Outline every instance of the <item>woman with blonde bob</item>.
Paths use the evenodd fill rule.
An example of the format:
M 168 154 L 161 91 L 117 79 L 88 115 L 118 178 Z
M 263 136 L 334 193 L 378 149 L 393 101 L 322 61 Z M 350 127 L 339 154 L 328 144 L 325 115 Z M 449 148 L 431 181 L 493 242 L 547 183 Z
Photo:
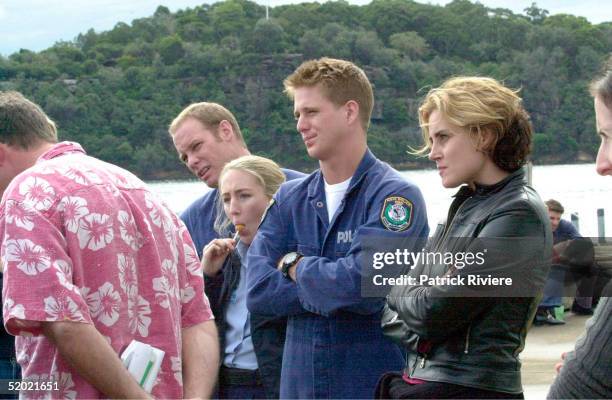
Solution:
M 406 367 L 402 372 L 384 374 L 376 392 L 379 398 L 523 398 L 519 354 L 523 348 L 526 334 L 540 297 L 550 259 L 552 236 L 545 207 L 536 192 L 527 185 L 523 168 L 531 149 L 532 129 L 529 118 L 517 93 L 491 78 L 477 77 L 459 77 L 448 80 L 428 93 L 418 111 L 425 145 L 419 150 L 435 162 L 444 188 L 460 187 L 450 207 L 446 221 L 439 224 L 426 249 L 429 254 L 452 254 L 452 258 L 431 257 L 416 265 L 409 273 L 417 279 L 415 284 L 396 286 L 391 290 L 383 317 L 383 330 L 406 349 Z
M 271 199 L 285 179 L 285 175 L 277 164 L 266 158 L 251 155 L 238 158 L 225 165 L 219 177 L 220 207 L 224 212 L 219 212 L 215 227 L 218 232 L 227 232 L 232 225 L 237 229 L 237 236 L 212 240 L 203 250 L 202 265 L 206 281 L 206 290 L 215 316 L 220 339 L 221 363 L 218 388 L 220 398 L 279 398 L 280 372 L 285 335 L 286 321 L 248 313 L 246 305 L 246 253 L 256 233 L 263 215 Z

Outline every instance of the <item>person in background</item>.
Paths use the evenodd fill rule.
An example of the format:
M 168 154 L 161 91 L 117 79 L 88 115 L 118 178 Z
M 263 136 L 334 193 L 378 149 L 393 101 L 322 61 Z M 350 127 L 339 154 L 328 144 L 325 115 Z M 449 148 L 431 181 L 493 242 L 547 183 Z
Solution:
M 578 283 L 575 299 L 571 307 L 571 311 L 580 315 L 592 315 L 592 297 L 595 283 L 597 278 L 598 270 L 594 262 L 594 252 L 592 243 L 587 239 L 583 238 L 572 223 L 561 218 L 565 211 L 563 206 L 558 200 L 550 199 L 545 202 L 547 207 L 553 235 L 553 254 L 552 263 L 544 290 L 544 297 L 539 305 L 534 321 L 536 325 L 547 324 L 554 325 L 565 324 L 563 320 L 557 318 L 555 314 L 555 308 L 561 306 L 567 274 Z
M 612 331 L 612 283 L 608 283 L 596 308 L 593 317 L 587 321 L 585 333 L 577 340 L 574 350 L 566 354 L 558 375 L 552 385 L 547 396 L 550 399 L 608 399 L 612 398 Z M 597 132 L 601 139 L 601 143 L 597 155 L 596 164 L 597 174 L 612 176 L 612 55 L 604 65 L 602 75 L 596 78 L 590 85 L 590 91 L 594 99 Z
M 247 306 L 251 312 L 289 318 L 282 366 L 280 394 L 282 398 L 371 398 L 377 377 L 388 369 L 399 368 L 403 361 L 400 349 L 383 336 L 379 323 L 385 297 L 362 296 L 362 280 L 372 271 L 365 252 L 375 239 L 381 242 L 413 237 L 416 244 L 410 250 L 417 252 L 429 233 L 425 205 L 420 190 L 391 167 L 375 158 L 367 145 L 367 135 L 373 104 L 373 88 L 363 70 L 348 61 L 323 58 L 304 62 L 284 82 L 286 92 L 293 100 L 297 127 L 309 156 L 318 160 L 321 168 L 304 179 L 291 181 L 282 185 L 267 213 L 248 254 L 248 289 Z
M 204 247 L 202 265 L 207 281 L 206 288 L 220 336 L 221 364 L 218 387 L 220 399 L 278 399 L 283 349 L 285 338 L 286 320 L 249 313 L 246 304 L 247 287 L 246 282 L 246 253 L 256 233 L 262 217 L 271 199 L 285 179 L 285 175 L 277 164 L 271 160 L 256 156 L 244 156 L 228 162 L 219 175 L 219 196 L 223 211 L 218 214 L 216 225 L 218 231 L 224 231 L 230 223 L 239 228 L 237 242 L 232 238 L 222 238 L 214 239 Z
M 219 175 L 225 164 L 233 159 L 250 154 L 235 116 L 226 108 L 220 104 L 209 102 L 201 102 L 189 105 L 173 120 L 169 127 L 169 131 L 180 159 L 193 174 L 212 189 L 196 200 L 185 210 L 181 213 L 181 217 L 192 237 L 198 253 L 201 258 L 204 246 L 214 239 L 228 236 L 231 229 L 230 225 L 227 232 L 216 232 L 214 224 L 219 214 L 216 205 L 219 196 L 218 187 Z M 306 176 L 294 170 L 282 169 L 288 181 Z
M 376 398 L 523 398 L 520 354 L 544 284 L 552 247 L 552 236 L 545 207 L 534 189 L 528 186 L 523 167 L 531 150 L 532 128 L 529 117 L 518 94 L 490 77 L 458 77 L 447 80 L 440 87 L 430 90 L 419 109 L 424 145 L 420 152 L 429 152 L 429 159 L 435 162 L 445 188 L 461 187 L 455 195 L 446 220 L 438 226 L 428 245 L 428 251 L 437 254 L 471 255 L 480 260 L 467 264 L 457 262 L 466 259 L 429 258 L 417 264 L 411 273 L 417 283 L 393 287 L 390 293 L 382 322 L 385 333 L 405 347 L 407 358 L 403 372 L 384 374 L 379 383 Z M 470 276 L 489 277 L 512 280 L 501 285 L 493 283 L 469 283 Z M 443 279 L 422 282 L 422 276 Z
M 0 191 L 4 191 L 0 207 L 0 248 L 4 270 L 2 294 L 4 325 L 8 332 L 16 336 L 15 346 L 24 379 L 32 381 L 38 390 L 20 392 L 24 398 L 192 398 L 209 396 L 216 380 L 219 351 L 215 324 L 204 291 L 199 261 L 187 230 L 178 217 L 153 195 L 142 181 L 128 171 L 86 155 L 82 147 L 74 142 L 57 142 L 57 128 L 40 107 L 16 92 L 0 92 Z M 166 352 L 151 393 L 147 393 L 126 369 L 119 356 L 134 339 Z

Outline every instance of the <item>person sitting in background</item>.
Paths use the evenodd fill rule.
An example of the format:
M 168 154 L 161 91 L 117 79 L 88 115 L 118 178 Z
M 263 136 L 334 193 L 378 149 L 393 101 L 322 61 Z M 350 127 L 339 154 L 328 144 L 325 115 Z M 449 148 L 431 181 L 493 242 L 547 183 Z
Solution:
M 538 325 L 545 324 L 555 325 L 564 324 L 563 320 L 556 318 L 555 308 L 561 306 L 566 277 L 578 283 L 576 297 L 571 308 L 572 312 L 582 315 L 592 315 L 592 295 L 598 270 L 595 265 L 593 245 L 589 240 L 582 237 L 572 223 L 561 218 L 565 210 L 559 201 L 550 198 L 546 203 L 553 235 L 553 261 L 544 290 L 544 296 L 538 307 L 534 323 Z
M 262 315 L 249 313 L 246 306 L 246 253 L 257 231 L 259 223 L 272 197 L 285 180 L 285 176 L 279 166 L 271 160 L 256 156 L 243 156 L 227 163 L 219 175 L 220 212 L 215 223 L 217 231 L 224 232 L 231 223 L 237 228 L 239 239 L 225 238 L 214 239 L 204 247 L 202 265 L 207 281 L 207 291 L 219 332 L 222 364 L 219 375 L 219 399 L 263 398 L 274 399 L 279 398 L 279 384 L 286 325 L 286 318 L 270 318 Z
M 566 354 L 558 375 L 552 385 L 547 396 L 548 399 L 590 399 L 599 398 L 612 399 L 612 331 L 612 283 L 608 283 L 603 292 L 592 318 L 587 321 L 585 333 L 577 340 L 574 350 Z M 596 79 L 591 83 L 590 90 L 594 100 L 597 132 L 602 140 L 597 155 L 596 165 L 597 171 L 600 175 L 612 176 L 612 55 L 605 64 L 602 76 Z

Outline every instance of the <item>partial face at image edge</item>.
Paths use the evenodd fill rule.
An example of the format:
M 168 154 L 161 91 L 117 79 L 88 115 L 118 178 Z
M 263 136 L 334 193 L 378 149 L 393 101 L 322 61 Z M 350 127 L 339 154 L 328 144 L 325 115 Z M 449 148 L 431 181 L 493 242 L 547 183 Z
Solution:
M 601 139 L 600 147 L 597 154 L 596 165 L 597 172 L 601 175 L 605 175 L 612 176 L 612 107 L 607 106 L 600 97 L 596 96 L 594 100 L 597 132 Z

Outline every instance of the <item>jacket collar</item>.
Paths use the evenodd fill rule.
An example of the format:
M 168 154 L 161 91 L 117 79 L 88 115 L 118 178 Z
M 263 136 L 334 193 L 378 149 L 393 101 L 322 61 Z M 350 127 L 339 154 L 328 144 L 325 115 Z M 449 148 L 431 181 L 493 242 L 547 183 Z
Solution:
M 366 151 L 352 178 L 346 193 L 350 193 L 353 189 L 359 185 L 361 181 L 366 175 L 369 169 L 376 163 L 377 159 L 367 147 Z M 324 193 L 324 178 L 320 169 L 316 171 L 316 172 L 314 177 L 308 185 L 308 197 L 312 198 L 316 197 L 318 193 Z
M 453 197 L 461 198 L 462 197 L 468 197 L 472 195 L 483 196 L 489 196 L 498 192 L 509 185 L 526 184 L 526 177 L 525 168 L 523 167 L 511 173 L 507 177 L 496 183 L 491 185 L 475 184 L 475 188 L 473 189 L 466 185 L 462 186 L 455 194 Z

